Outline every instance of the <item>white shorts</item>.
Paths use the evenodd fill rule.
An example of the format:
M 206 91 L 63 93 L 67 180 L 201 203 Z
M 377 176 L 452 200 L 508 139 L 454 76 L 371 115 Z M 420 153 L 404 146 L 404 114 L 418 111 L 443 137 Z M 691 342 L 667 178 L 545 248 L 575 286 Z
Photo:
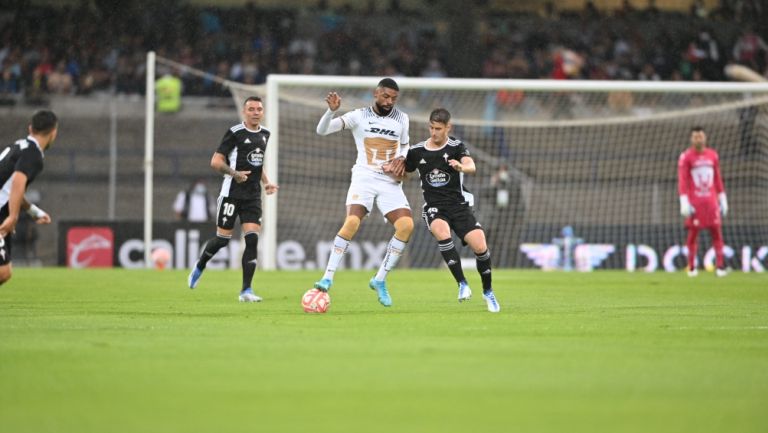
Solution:
M 371 210 L 372 212 L 374 201 L 383 215 L 397 209 L 410 209 L 408 201 L 402 189 L 401 183 L 395 181 L 388 175 L 374 172 L 365 168 L 354 167 L 352 171 L 351 183 L 347 194 L 346 205 L 358 204 L 364 206 L 370 214 Z

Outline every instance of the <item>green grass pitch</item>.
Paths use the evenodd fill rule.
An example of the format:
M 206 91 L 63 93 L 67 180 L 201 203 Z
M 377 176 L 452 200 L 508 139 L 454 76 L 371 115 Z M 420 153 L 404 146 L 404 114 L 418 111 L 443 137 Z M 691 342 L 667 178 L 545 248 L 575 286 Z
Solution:
M 330 310 L 325 316 L 302 313 L 299 298 L 318 276 L 317 272 L 257 272 L 254 287 L 266 300 L 259 304 L 238 304 L 239 271 L 208 271 L 194 292 L 185 287 L 186 272 L 109 270 L 17 269 L 12 282 L 0 288 L 0 432 L 357 432 L 768 432 L 768 279 L 765 275 L 734 273 L 721 280 L 706 272 L 691 280 L 682 273 L 633 274 L 607 271 L 587 274 L 526 271 L 494 271 L 495 287 L 503 309 L 497 316 L 486 312 L 477 275 L 469 273 L 476 296 L 468 303 L 458 304 L 454 285 L 447 270 L 421 271 L 398 270 L 389 277 L 394 307 L 383 309 L 367 286 L 369 272 L 339 271 Z

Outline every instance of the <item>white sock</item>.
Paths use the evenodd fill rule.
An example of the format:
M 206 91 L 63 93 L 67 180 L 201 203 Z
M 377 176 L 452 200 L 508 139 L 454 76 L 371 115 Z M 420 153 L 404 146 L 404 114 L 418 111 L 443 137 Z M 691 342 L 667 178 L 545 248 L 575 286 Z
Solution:
M 333 280 L 335 272 L 340 262 L 350 243 L 351 242 L 337 235 L 334 240 L 334 246 L 329 257 L 327 266 L 323 278 Z
M 384 281 L 387 275 L 398 263 L 403 253 L 403 251 L 407 243 L 396 239 L 393 235 L 387 247 L 387 252 L 383 261 L 375 277 L 375 280 Z

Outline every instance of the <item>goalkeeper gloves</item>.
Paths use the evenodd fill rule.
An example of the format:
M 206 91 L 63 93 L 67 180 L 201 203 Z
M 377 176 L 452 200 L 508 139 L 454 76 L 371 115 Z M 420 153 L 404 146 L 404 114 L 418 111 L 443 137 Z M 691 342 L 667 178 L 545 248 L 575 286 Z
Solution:
M 727 198 L 725 192 L 722 192 L 718 194 L 718 199 L 722 216 L 726 216 L 726 215 L 728 211 L 728 205 Z
M 684 217 L 688 217 L 695 213 L 695 210 L 690 203 L 687 195 L 680 195 L 680 214 Z

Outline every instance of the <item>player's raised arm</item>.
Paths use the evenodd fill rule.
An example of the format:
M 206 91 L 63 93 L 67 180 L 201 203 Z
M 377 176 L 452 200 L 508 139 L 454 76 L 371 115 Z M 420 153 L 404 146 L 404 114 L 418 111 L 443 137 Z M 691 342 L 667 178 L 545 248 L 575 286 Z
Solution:
M 27 181 L 27 177 L 25 173 L 16 170 L 11 177 L 11 184 L 8 202 L 8 215 L 0 226 L 0 237 L 4 237 L 14 231 L 23 199 Z
M 328 135 L 335 132 L 341 131 L 344 127 L 344 121 L 340 118 L 334 118 L 335 112 L 339 109 L 341 102 L 341 97 L 335 92 L 330 92 L 325 99 L 327 103 L 328 108 L 321 118 L 317 126 L 316 131 L 318 135 Z

